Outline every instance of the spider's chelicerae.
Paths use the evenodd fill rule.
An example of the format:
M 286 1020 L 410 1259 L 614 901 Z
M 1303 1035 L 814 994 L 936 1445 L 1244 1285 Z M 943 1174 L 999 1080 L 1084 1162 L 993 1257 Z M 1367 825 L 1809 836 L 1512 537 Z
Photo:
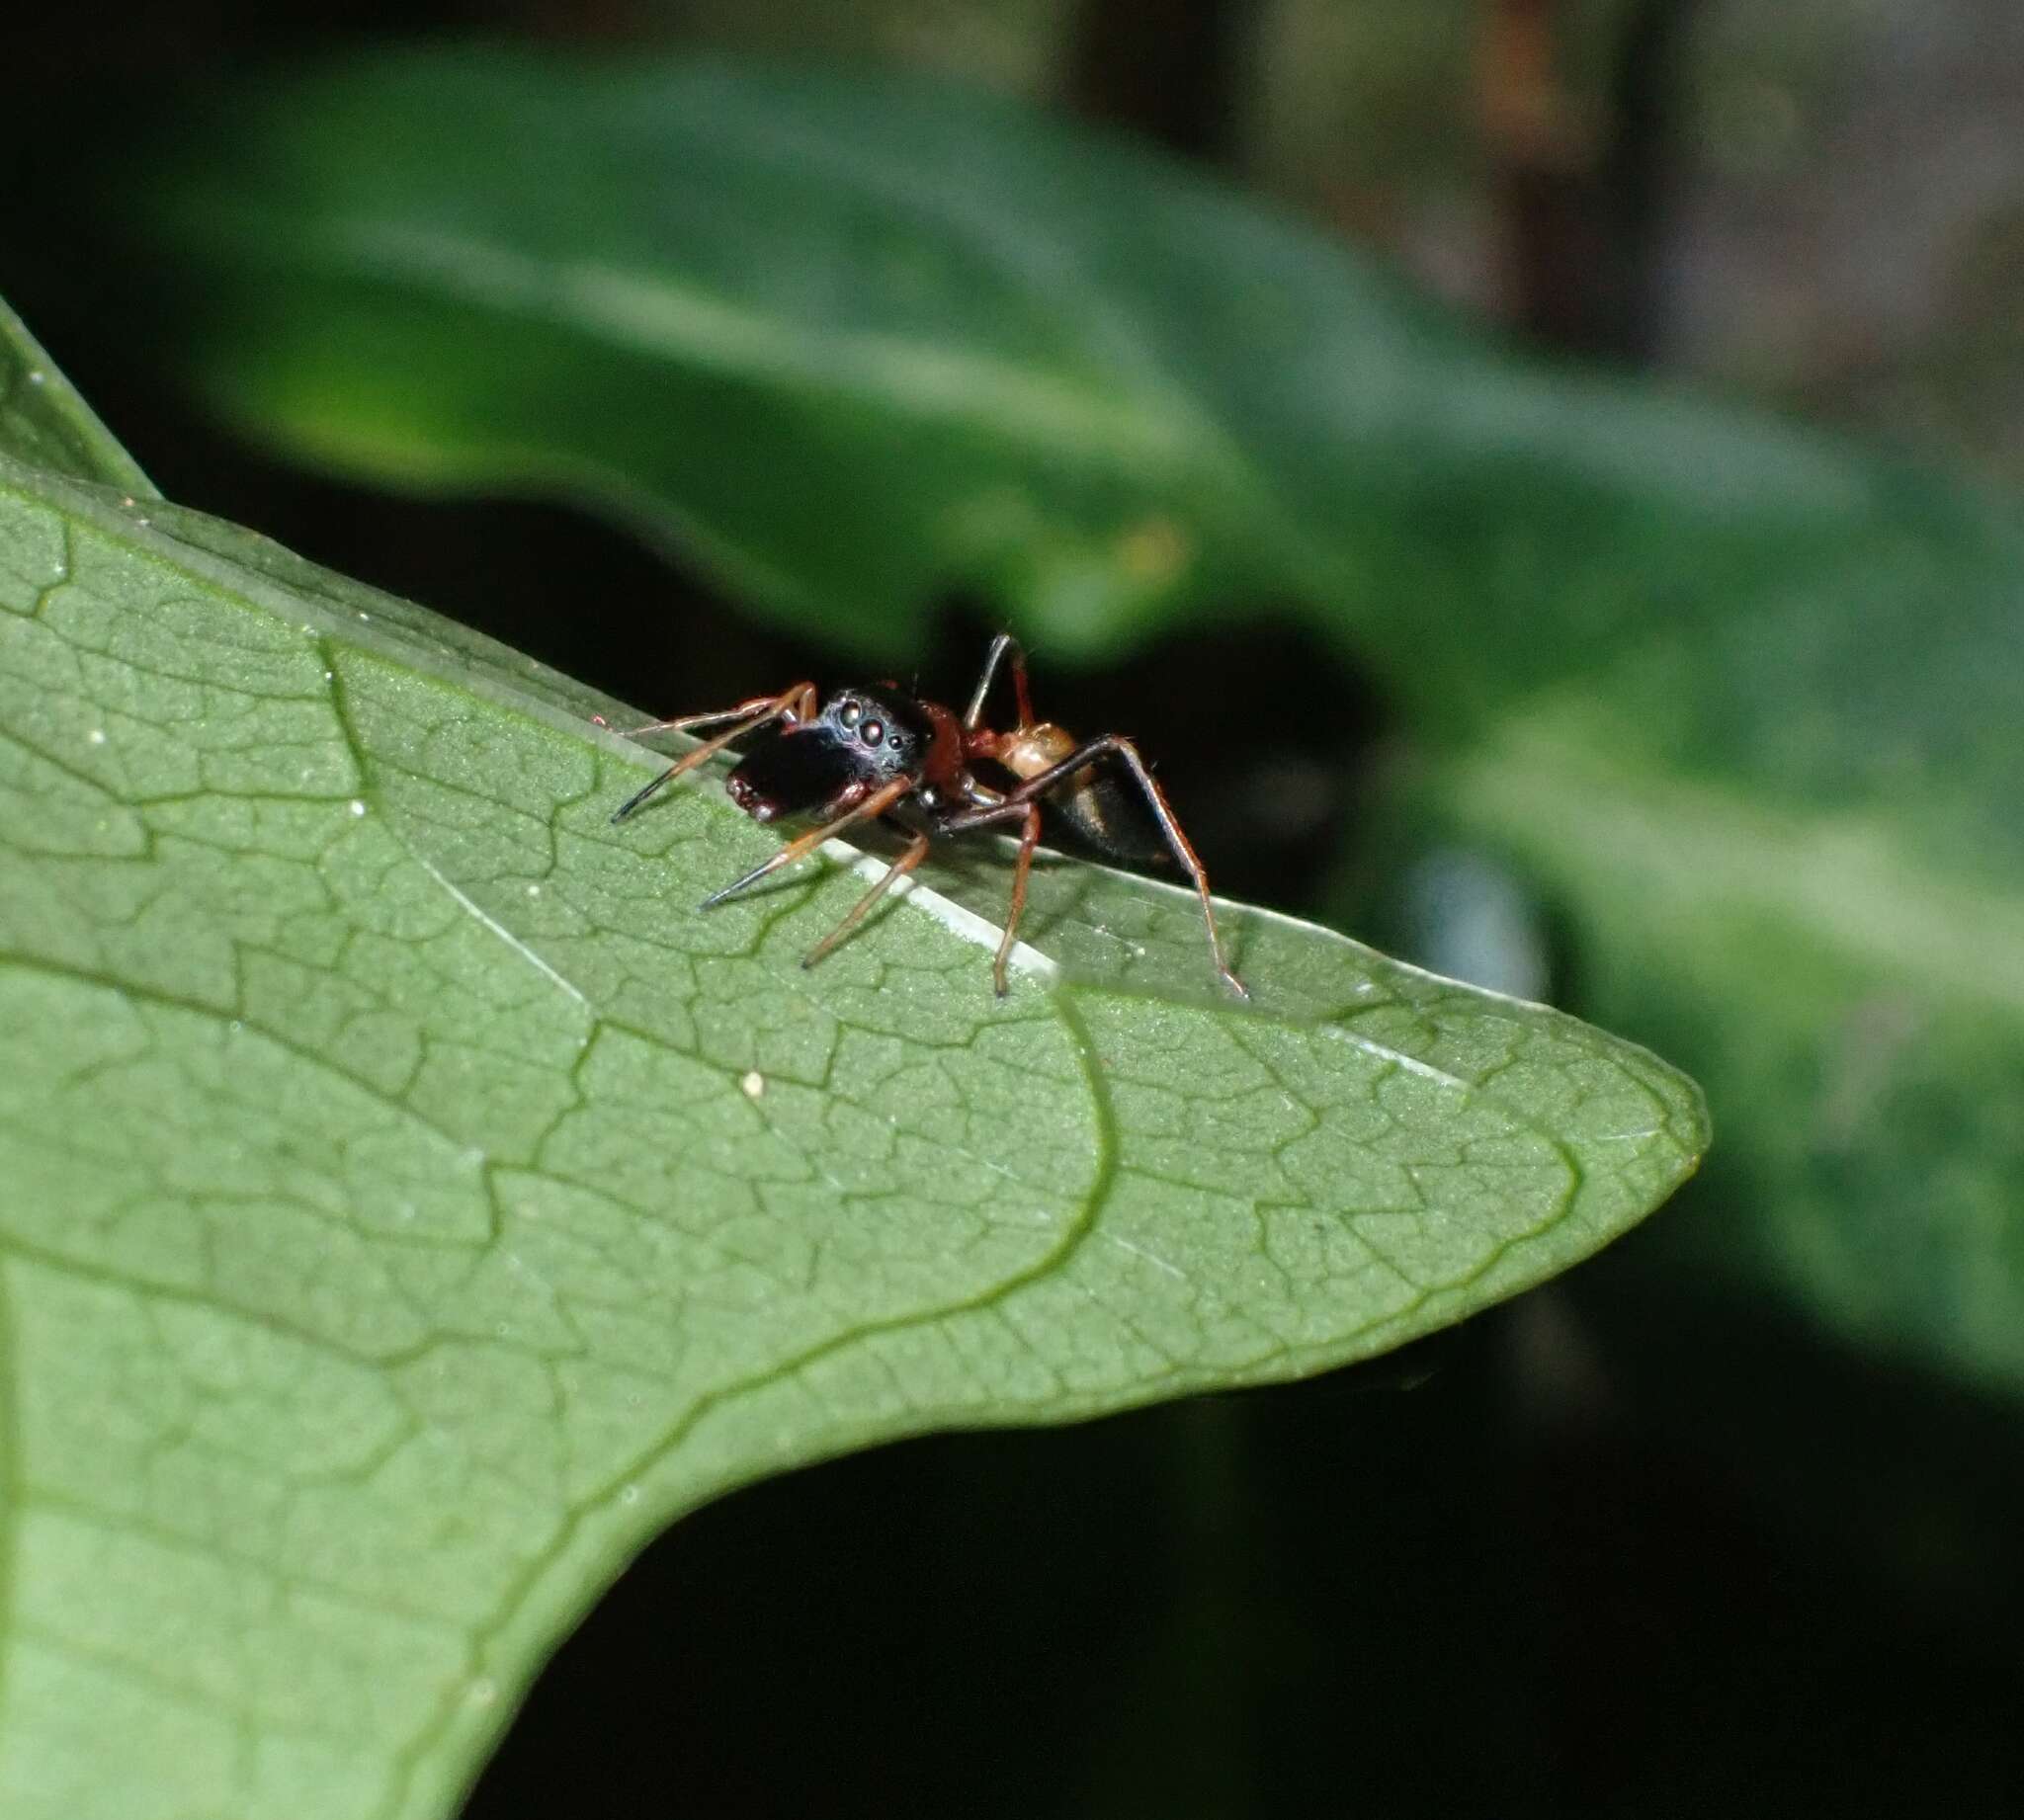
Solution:
M 1154 778 L 1131 740 L 1113 733 L 1079 742 L 1060 726 L 1034 717 L 1023 649 L 1008 633 L 994 640 L 966 713 L 902 693 L 894 685 L 839 687 L 823 698 L 809 681 L 723 709 L 682 716 L 632 729 L 632 736 L 722 726 L 722 730 L 681 757 L 621 806 L 611 820 L 624 821 L 663 787 L 733 742 L 766 728 L 774 734 L 746 751 L 725 780 L 730 799 L 759 822 L 803 815 L 815 824 L 759 866 L 704 900 L 704 909 L 733 896 L 856 823 L 887 816 L 912 835 L 907 848 L 802 962 L 811 966 L 848 935 L 897 879 L 918 866 L 935 838 L 1017 823 L 1019 843 L 1009 907 L 992 970 L 997 991 L 1006 994 L 1008 962 L 1047 807 L 1101 850 L 1135 858 L 1135 786 L 1167 850 L 1192 880 L 1200 897 L 1215 971 L 1235 995 L 1248 996 L 1224 958 L 1205 870 Z M 1018 724 L 1002 731 L 983 724 L 983 706 L 1002 664 L 1010 670 Z

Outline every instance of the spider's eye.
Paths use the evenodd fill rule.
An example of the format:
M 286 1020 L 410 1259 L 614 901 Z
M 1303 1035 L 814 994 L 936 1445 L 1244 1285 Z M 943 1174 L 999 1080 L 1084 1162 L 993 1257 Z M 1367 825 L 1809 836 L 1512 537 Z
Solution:
M 856 725 L 862 710 L 856 702 L 847 700 L 838 706 L 837 717 L 841 724 L 848 728 Z
M 875 747 L 880 744 L 884 734 L 883 724 L 878 719 L 867 719 L 860 729 L 860 736 L 866 745 Z

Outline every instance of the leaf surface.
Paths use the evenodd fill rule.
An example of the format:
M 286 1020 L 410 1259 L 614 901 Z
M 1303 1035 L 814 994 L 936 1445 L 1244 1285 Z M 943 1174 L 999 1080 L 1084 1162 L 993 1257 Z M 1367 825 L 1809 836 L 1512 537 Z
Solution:
M 1198 916 L 1184 897 L 1095 869 L 1051 866 L 1012 996 L 989 990 L 990 926 L 939 892 L 913 891 L 812 972 L 799 958 L 863 886 L 854 864 L 823 864 L 705 917 L 689 906 L 774 845 L 707 783 L 615 831 L 608 818 L 650 760 L 587 719 L 612 706 L 542 667 L 211 519 L 57 472 L 35 426 L 0 453 L 0 1314 L 5 1363 L 0 1809 L 11 1816 L 430 1816 L 448 1812 L 554 1638 L 666 1520 L 733 1484 L 935 1425 L 1063 1421 L 1190 1390 L 1280 1379 L 1385 1350 L 1562 1269 L 1633 1224 L 1692 1169 L 1707 1135 L 1696 1090 L 1650 1055 L 1560 1015 L 1436 980 L 1313 927 L 1231 907 L 1230 930 L 1259 1003 L 1242 1011 L 1209 991 Z
M 1697 1267 L 1775 1291 L 1847 1335 L 2014 1391 L 2024 1388 L 2024 1155 L 2006 1109 L 2024 1099 L 2024 538 L 2016 508 L 1782 424 L 1658 389 L 1526 362 L 1408 300 L 1353 254 L 1162 162 L 991 99 L 930 86 L 697 63 L 616 67 L 459 51 L 302 72 L 179 139 L 147 207 L 147 231 L 201 299 L 178 344 L 193 380 L 257 433 L 353 469 L 428 484 L 547 486 L 587 496 L 709 558 L 743 596 L 876 657 L 911 650 L 933 594 L 963 582 L 994 589 L 1051 658 L 1111 648 L 1186 618 L 1268 608 L 1306 616 L 1381 681 L 1423 762 L 1398 809 L 1502 852 L 1576 928 L 1584 1009 L 1682 1057 L 1709 1086 L 1723 1126 L 1723 1213 L 1674 1226 Z

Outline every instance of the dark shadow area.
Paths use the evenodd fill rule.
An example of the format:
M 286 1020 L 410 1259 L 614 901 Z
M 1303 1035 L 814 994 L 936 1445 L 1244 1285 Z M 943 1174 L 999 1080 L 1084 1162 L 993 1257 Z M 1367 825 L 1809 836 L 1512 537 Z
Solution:
M 1580 1293 L 1540 1320 L 1523 1308 L 1488 1317 L 1382 1371 L 1157 1409 L 1068 1431 L 943 1437 L 901 1445 L 747 1489 L 691 1517 L 650 1548 L 555 1657 L 468 1807 L 469 1820 L 527 1820 L 572 1809 L 588 1750 L 610 1811 L 794 1814 L 1557 1815 L 1998 1811 L 2024 1783 L 2024 1741 L 1988 1719 L 2024 1698 L 2024 1671 L 2006 1642 L 2024 1550 L 2014 1527 L 1985 1529 L 1980 1599 L 1934 1601 L 1878 1565 L 1873 1519 L 1894 1514 L 1850 1478 L 1844 1506 L 1764 1497 L 1762 1473 L 1816 1487 L 1820 1456 L 1873 1461 L 1940 1506 L 1958 1492 L 1987 1521 L 2019 1508 L 2017 1426 L 2007 1413 L 1907 1374 L 1827 1354 L 1786 1330 L 1728 1318 L 1731 1356 L 1705 1355 L 1714 1311 L 1695 1310 L 1620 1374 L 1617 1351 L 1594 1352 Z M 1771 1414 L 1715 1434 L 1705 1427 L 1710 1375 L 1743 1406 L 1770 1392 Z M 1579 1363 L 1541 1365 L 1573 1332 Z

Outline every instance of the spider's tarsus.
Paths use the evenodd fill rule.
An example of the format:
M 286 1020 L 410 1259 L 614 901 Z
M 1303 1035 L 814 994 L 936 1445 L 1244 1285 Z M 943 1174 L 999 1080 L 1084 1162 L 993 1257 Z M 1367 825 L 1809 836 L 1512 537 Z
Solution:
M 711 909 L 738 894 L 772 869 L 770 866 L 762 866 L 714 892 L 701 901 L 698 907 L 699 911 Z

